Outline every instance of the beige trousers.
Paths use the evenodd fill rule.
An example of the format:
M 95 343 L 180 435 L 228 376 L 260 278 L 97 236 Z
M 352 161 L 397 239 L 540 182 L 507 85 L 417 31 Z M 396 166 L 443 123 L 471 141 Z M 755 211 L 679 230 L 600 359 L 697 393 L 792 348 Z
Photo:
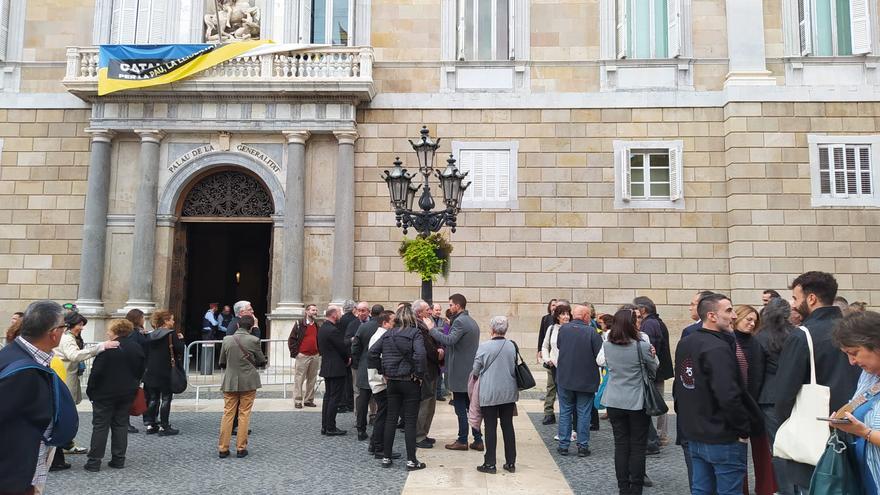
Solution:
M 293 393 L 295 402 L 314 402 L 315 383 L 320 366 L 320 355 L 306 355 L 299 353 L 295 360 L 295 380 Z M 304 383 L 306 388 L 305 393 L 303 393 L 303 387 Z
M 240 392 L 224 392 L 224 413 L 221 422 L 220 437 L 218 447 L 219 452 L 228 452 L 231 438 L 236 411 L 238 411 L 238 415 L 237 452 L 246 449 L 248 444 L 248 433 L 250 416 L 256 395 L 256 390 L 252 391 Z

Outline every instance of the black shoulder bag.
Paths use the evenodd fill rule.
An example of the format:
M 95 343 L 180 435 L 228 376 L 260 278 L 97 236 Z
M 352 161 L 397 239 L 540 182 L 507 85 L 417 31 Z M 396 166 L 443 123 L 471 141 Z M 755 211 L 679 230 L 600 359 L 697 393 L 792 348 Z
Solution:
M 635 347 L 639 361 L 643 382 L 644 409 L 646 414 L 650 416 L 660 416 L 668 412 L 668 407 L 662 396 L 654 386 L 654 377 L 650 376 L 647 370 L 639 348 L 640 340 L 635 340 Z
M 511 340 L 516 350 L 515 371 L 516 382 L 519 390 L 526 390 L 536 386 L 535 380 L 528 366 L 522 357 L 516 343 Z

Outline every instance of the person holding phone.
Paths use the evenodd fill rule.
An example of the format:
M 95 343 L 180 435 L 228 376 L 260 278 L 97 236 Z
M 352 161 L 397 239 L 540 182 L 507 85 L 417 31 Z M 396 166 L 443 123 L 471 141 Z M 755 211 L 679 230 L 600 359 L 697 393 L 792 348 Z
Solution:
M 852 313 L 843 318 L 833 331 L 832 340 L 848 357 L 850 364 L 859 366 L 862 370 L 855 393 L 851 402 L 834 414 L 834 420 L 830 421 L 831 426 L 852 435 L 855 439 L 855 448 L 851 450 L 856 454 L 866 493 L 875 495 L 880 492 L 880 335 L 877 331 L 880 326 L 880 313 L 869 311 L 862 313 Z

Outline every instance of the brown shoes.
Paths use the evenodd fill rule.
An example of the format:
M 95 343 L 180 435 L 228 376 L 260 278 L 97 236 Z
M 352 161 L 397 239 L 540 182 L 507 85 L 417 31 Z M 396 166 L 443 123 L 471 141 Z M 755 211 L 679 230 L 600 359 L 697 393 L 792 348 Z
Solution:
M 478 451 L 484 451 L 484 443 L 482 442 L 474 442 L 469 445 L 470 449 Z
M 465 443 L 461 443 L 457 441 L 453 442 L 453 443 L 445 445 L 445 448 L 449 450 L 463 451 L 467 451 L 469 446 Z
M 317 405 L 313 402 L 305 402 L 304 405 L 306 407 L 317 407 Z
M 301 409 L 303 408 L 303 404 L 300 402 L 295 402 L 294 408 L 295 407 L 297 409 Z

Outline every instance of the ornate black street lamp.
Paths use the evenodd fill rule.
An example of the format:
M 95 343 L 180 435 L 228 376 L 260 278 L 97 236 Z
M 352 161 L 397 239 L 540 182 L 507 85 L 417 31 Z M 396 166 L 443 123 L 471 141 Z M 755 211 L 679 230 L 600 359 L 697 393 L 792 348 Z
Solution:
M 425 180 L 421 185 L 413 184 L 414 175 L 407 172 L 398 156 L 393 163 L 394 167 L 390 171 L 386 170 L 382 177 L 388 185 L 392 207 L 395 213 L 397 226 L 403 229 L 403 233 L 407 234 L 409 228 L 414 228 L 421 237 L 426 237 L 432 233 L 437 232 L 446 224 L 454 234 L 456 227 L 457 215 L 461 208 L 461 202 L 464 192 L 471 183 L 463 184 L 463 179 L 467 176 L 467 172 L 463 173 L 455 166 L 456 161 L 451 154 L 447 160 L 447 166 L 443 171 L 435 170 L 433 166 L 435 154 L 440 142 L 439 138 L 435 141 L 430 138 L 428 128 L 424 125 L 420 131 L 421 137 L 417 142 L 409 141 L 416 153 L 419 163 L 419 170 Z M 433 212 L 436 205 L 431 193 L 429 178 L 432 174 L 436 176 L 442 190 L 445 208 Z M 432 281 L 422 281 L 422 300 L 432 303 Z M 413 210 L 414 199 L 420 188 L 422 192 L 418 202 L 418 207 L 421 211 Z

